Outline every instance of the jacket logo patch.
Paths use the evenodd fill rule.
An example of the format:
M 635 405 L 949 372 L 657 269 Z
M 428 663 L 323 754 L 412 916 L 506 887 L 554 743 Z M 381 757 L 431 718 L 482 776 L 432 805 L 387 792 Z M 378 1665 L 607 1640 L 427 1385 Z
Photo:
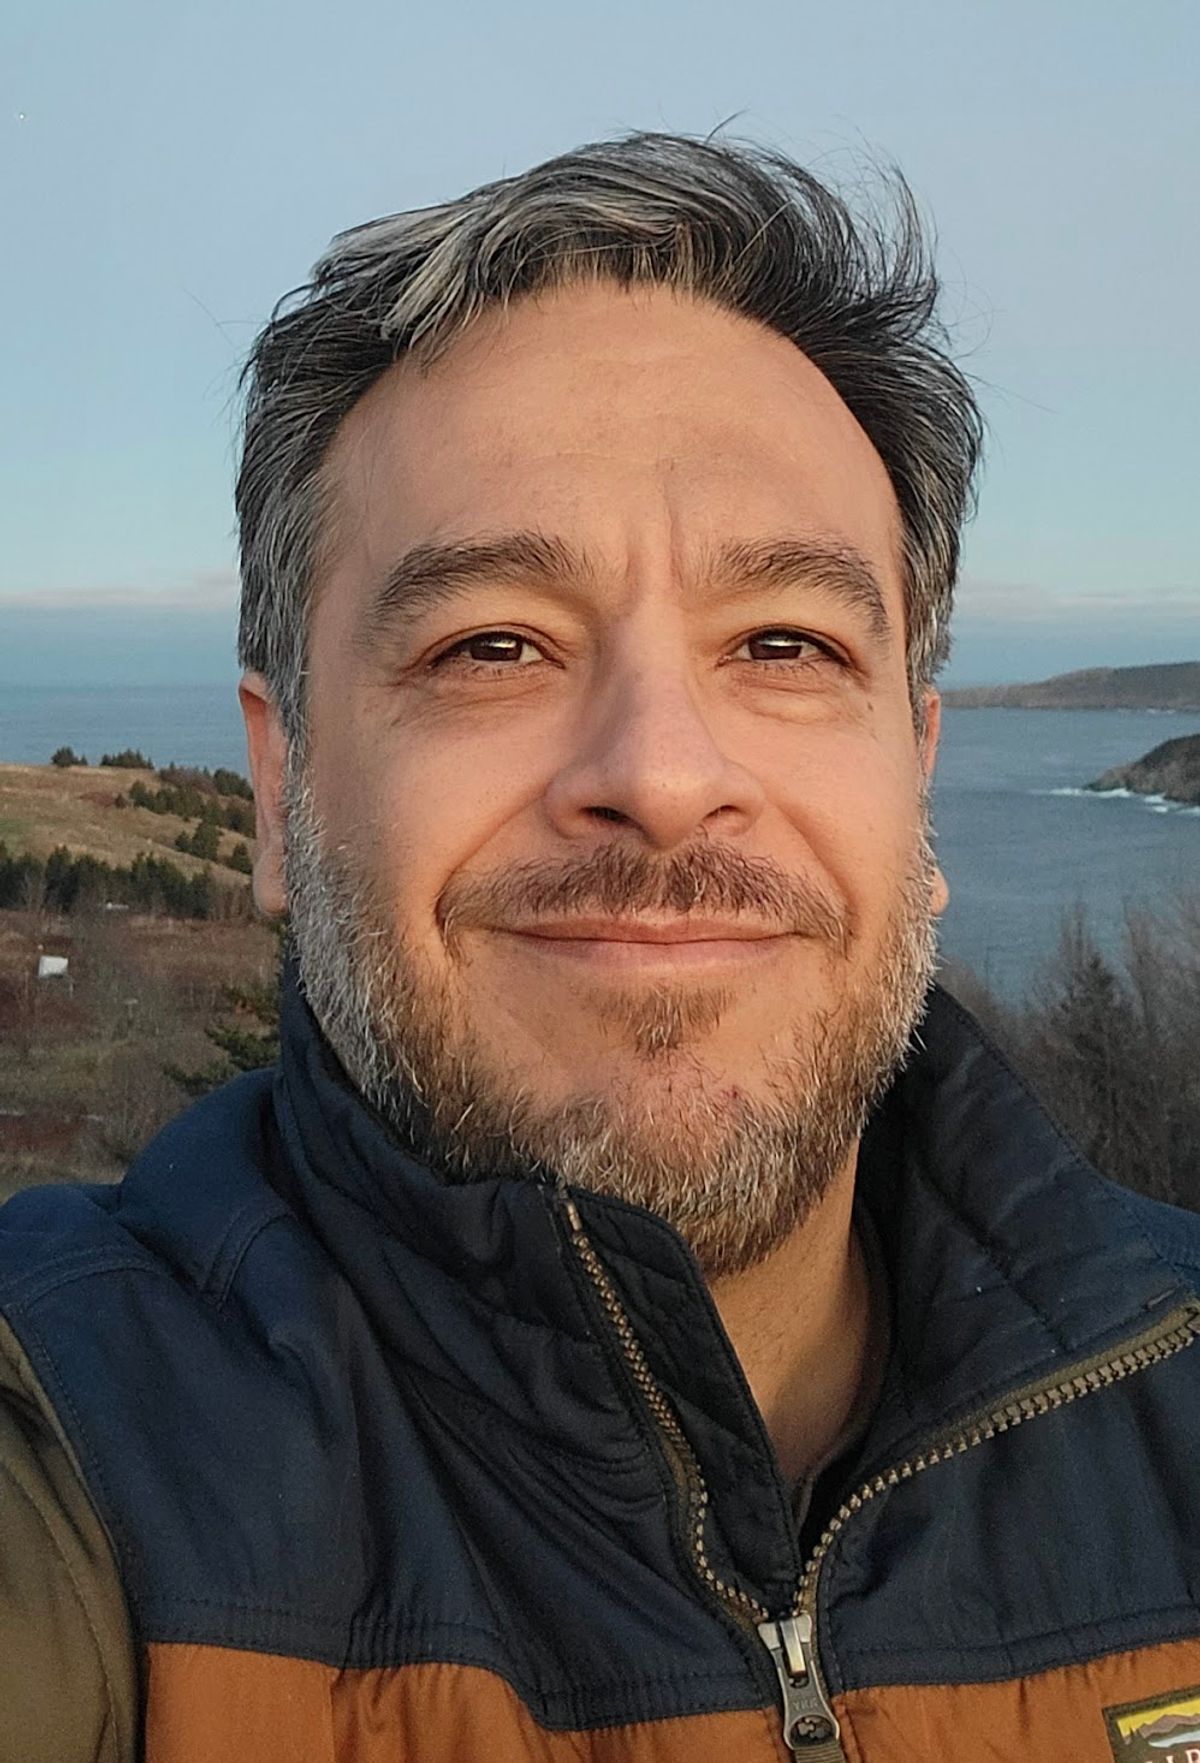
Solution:
M 1199 1687 L 1177 1691 L 1147 1701 L 1107 1708 L 1104 1712 L 1113 1757 L 1117 1763 L 1200 1763 L 1200 1691 Z

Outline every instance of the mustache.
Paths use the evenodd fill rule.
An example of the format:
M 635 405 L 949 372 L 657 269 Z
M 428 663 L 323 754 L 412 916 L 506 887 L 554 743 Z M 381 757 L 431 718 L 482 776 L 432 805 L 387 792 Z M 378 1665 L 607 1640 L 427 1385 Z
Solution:
M 752 856 L 723 844 L 708 842 L 663 858 L 628 844 L 608 843 L 568 862 L 530 861 L 484 875 L 461 874 L 451 879 L 439 896 L 434 912 L 448 946 L 470 928 L 494 928 L 531 919 L 589 913 L 615 917 L 657 912 L 683 915 L 695 911 L 750 915 L 765 930 L 808 936 L 845 950 L 850 935 L 849 916 L 843 903 L 811 879 L 789 873 L 771 859 Z

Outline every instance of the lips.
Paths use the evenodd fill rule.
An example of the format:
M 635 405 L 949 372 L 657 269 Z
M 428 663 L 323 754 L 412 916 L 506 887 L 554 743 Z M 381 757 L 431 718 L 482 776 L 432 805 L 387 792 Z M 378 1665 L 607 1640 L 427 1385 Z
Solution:
M 642 918 L 574 917 L 567 919 L 544 919 L 499 930 L 500 940 L 523 951 L 524 958 L 561 964 L 601 981 L 673 982 L 684 977 L 716 983 L 742 976 L 752 967 L 774 961 L 797 941 L 796 935 L 750 922 L 695 917 L 652 920 Z
M 656 922 L 638 919 L 573 918 L 568 920 L 541 920 L 531 924 L 506 927 L 514 934 L 553 941 L 625 943 L 671 945 L 771 940 L 787 934 L 777 929 L 738 921 L 692 918 Z

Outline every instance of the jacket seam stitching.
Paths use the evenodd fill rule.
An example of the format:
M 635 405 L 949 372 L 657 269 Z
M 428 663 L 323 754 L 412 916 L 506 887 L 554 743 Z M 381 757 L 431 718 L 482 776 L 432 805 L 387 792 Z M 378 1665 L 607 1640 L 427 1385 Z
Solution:
M 585 1692 L 573 1685 L 559 1689 L 515 1669 L 501 1642 L 500 1650 L 506 1661 L 506 1670 L 501 1674 L 522 1686 L 527 1694 L 546 1703 L 570 1704 L 601 1695 L 659 1686 L 724 1683 L 734 1688 L 745 1684 L 745 1673 L 738 1671 L 687 1670 L 609 1677 L 589 1682 Z M 465 1664 L 497 1673 L 496 1657 L 480 1650 L 455 1658 L 415 1658 L 387 1666 L 342 1664 L 325 1668 L 347 1671 L 367 1671 L 440 1665 L 452 1668 Z M 452 1621 L 418 1622 L 389 1638 L 394 1646 L 406 1639 L 419 1640 L 428 1633 L 433 1639 L 446 1634 L 461 1634 L 499 1641 L 495 1630 L 474 1624 Z M 193 1643 L 146 1637 L 147 1646 L 209 1645 L 219 1650 L 254 1651 L 228 1642 Z M 210 1602 L 206 1600 L 176 1600 L 176 1602 Z
M 258 1217 L 247 1231 L 235 1250 L 231 1253 L 226 1273 L 213 1285 L 212 1298 L 218 1308 L 222 1308 L 226 1303 L 248 1253 L 255 1241 L 273 1226 L 287 1220 L 290 1215 L 285 1207 L 266 1217 Z M 206 1284 L 213 1280 L 224 1250 L 224 1244 L 214 1256 Z M 233 1233 L 232 1224 L 225 1240 Z
M 679 1532 L 677 1509 L 677 1494 L 664 1453 L 662 1444 L 643 1409 L 642 1402 L 632 1389 L 628 1371 L 599 1325 L 592 1307 L 598 1305 L 595 1296 L 573 1256 L 566 1255 L 563 1262 L 583 1315 L 589 1321 L 617 1400 L 630 1416 L 647 1454 L 671 1518 L 668 1526 L 673 1560 L 689 1582 L 695 1575 L 694 1565 L 686 1553 Z
M 760 1413 L 751 1404 L 749 1414 L 745 1414 L 746 1404 L 741 1394 L 745 1375 L 727 1335 L 722 1328 L 716 1332 L 716 1343 L 727 1379 L 738 1394 L 738 1405 L 758 1433 L 758 1449 L 724 1421 L 693 1404 L 689 1404 L 703 1414 L 705 1421 L 716 1428 L 727 1442 L 737 1447 L 738 1453 L 752 1463 L 764 1461 L 760 1453 L 771 1451 L 766 1428 Z M 799 1579 L 801 1565 L 794 1540 L 792 1542 L 791 1578 Z M 609 1251 L 620 1263 L 637 1265 L 636 1259 L 619 1249 Z M 691 1291 L 699 1281 L 686 1274 L 679 1277 L 685 1290 Z M 783 1513 L 787 1535 L 791 1538 L 791 1526 L 788 1513 Z M 651 1216 L 663 1236 L 668 1235 L 669 1229 Z M 744 1576 L 734 1563 L 734 1575 L 739 1582 L 744 1583 Z M 679 1412 L 680 1400 L 671 1392 L 673 1405 Z
M 562 1463 L 576 1466 L 581 1463 L 597 1464 L 604 1468 L 624 1471 L 641 1463 L 645 1456 L 644 1441 L 636 1437 L 618 1453 L 599 1454 L 582 1446 L 576 1449 L 567 1445 L 550 1443 L 535 1434 L 534 1429 L 512 1419 L 484 1399 L 433 1370 L 422 1368 L 415 1374 L 409 1369 L 409 1381 L 417 1390 L 427 1379 L 452 1392 L 457 1400 L 509 1433 L 515 1433 L 524 1441 L 535 1438 L 538 1453 L 553 1457 Z M 629 1419 L 626 1409 L 619 1405 L 617 1411 L 624 1421 Z M 428 1405 L 428 1397 L 421 1391 L 421 1398 Z
M 1145 1225 L 1123 1198 L 1119 1185 L 1105 1179 L 1074 1138 L 1052 1113 L 1025 1075 L 1009 1060 L 987 1029 L 977 1022 L 953 994 L 938 985 L 937 994 L 951 1009 L 961 1026 L 973 1034 L 993 1064 L 998 1066 L 1037 1110 L 1045 1126 L 1076 1167 L 1100 1180 L 1134 1227 L 1141 1242 L 1172 1272 L 1177 1272 L 1164 1248 L 1153 1239 Z M 1194 1271 L 1200 1272 L 1200 1264 Z
M 1185 1246 L 1165 1242 L 1153 1233 L 1152 1228 L 1140 1214 L 1139 1206 L 1129 1204 L 1130 1195 L 1118 1183 L 1106 1181 L 1107 1196 L 1115 1203 L 1138 1235 L 1177 1277 L 1184 1269 L 1194 1277 L 1200 1274 L 1200 1251 L 1190 1250 Z M 1149 1196 L 1137 1196 L 1145 1200 Z
M 1025 1634 L 1007 1637 L 1003 1643 L 949 1643 L 939 1647 L 925 1646 L 925 1653 L 973 1654 L 977 1655 L 998 1652 L 1010 1653 L 1015 1649 L 1053 1640 L 1066 1641 L 1090 1630 L 1101 1631 L 1114 1623 L 1133 1622 L 1158 1617 L 1196 1616 L 1199 1612 L 1196 1603 L 1186 1602 L 1172 1605 L 1151 1605 L 1100 1620 L 1089 1620 Z M 922 1649 L 866 1645 L 851 1648 L 854 1655 L 903 1658 L 917 1656 Z M 1112 1652 L 1129 1650 L 1129 1643 L 1113 1643 Z
M 148 1256 L 140 1256 L 127 1249 L 109 1250 L 83 1250 L 61 1259 L 51 1268 L 39 1268 L 26 1275 L 19 1275 L 0 1286 L 0 1304 L 5 1303 L 3 1294 L 7 1293 L 7 1307 L 14 1311 L 26 1309 L 47 1295 L 80 1279 L 108 1273 L 138 1272 L 170 1277 L 167 1269 Z
M 1027 1312 L 1036 1319 L 1057 1352 L 1067 1356 L 1074 1350 L 1038 1304 L 1016 1285 L 1011 1273 L 999 1257 L 996 1247 L 988 1236 L 981 1234 L 969 1218 L 955 1209 L 942 1187 L 927 1170 L 923 1159 L 913 1158 L 913 1173 L 934 1197 L 944 1216 L 967 1236 L 979 1252 L 983 1254 L 1001 1282 Z

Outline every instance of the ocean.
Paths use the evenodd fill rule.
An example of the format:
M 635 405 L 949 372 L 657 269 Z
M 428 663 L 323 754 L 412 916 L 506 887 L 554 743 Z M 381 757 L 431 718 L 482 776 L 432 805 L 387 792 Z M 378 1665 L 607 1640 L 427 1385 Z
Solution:
M 1057 944 L 1064 911 L 1081 904 L 1102 947 L 1118 952 L 1126 906 L 1167 907 L 1183 890 L 1200 891 L 1200 812 L 1137 797 L 1094 796 L 1081 787 L 1112 766 L 1135 759 L 1168 737 L 1200 731 L 1200 716 L 1149 712 L 954 710 L 945 713 L 933 812 L 939 858 L 951 886 L 951 904 L 940 929 L 944 956 L 968 964 L 1004 996 L 1019 997 Z M 212 686 L 68 689 L 0 686 L 0 761 L 44 764 L 58 745 L 69 744 L 95 761 L 102 752 L 133 745 L 154 760 L 247 770 L 234 689 Z
M 1081 905 L 1101 948 L 1119 954 L 1127 906 L 1167 910 L 1183 892 L 1200 893 L 1200 809 L 1174 806 L 1149 797 L 1091 793 L 1081 787 L 1115 765 L 1126 763 L 1173 736 L 1200 733 L 1200 715 L 1156 712 L 976 710 L 946 710 L 933 807 L 938 856 L 950 884 L 951 902 L 940 932 L 944 955 L 969 965 L 1005 997 L 1019 997 L 1058 944 L 1064 912 Z

